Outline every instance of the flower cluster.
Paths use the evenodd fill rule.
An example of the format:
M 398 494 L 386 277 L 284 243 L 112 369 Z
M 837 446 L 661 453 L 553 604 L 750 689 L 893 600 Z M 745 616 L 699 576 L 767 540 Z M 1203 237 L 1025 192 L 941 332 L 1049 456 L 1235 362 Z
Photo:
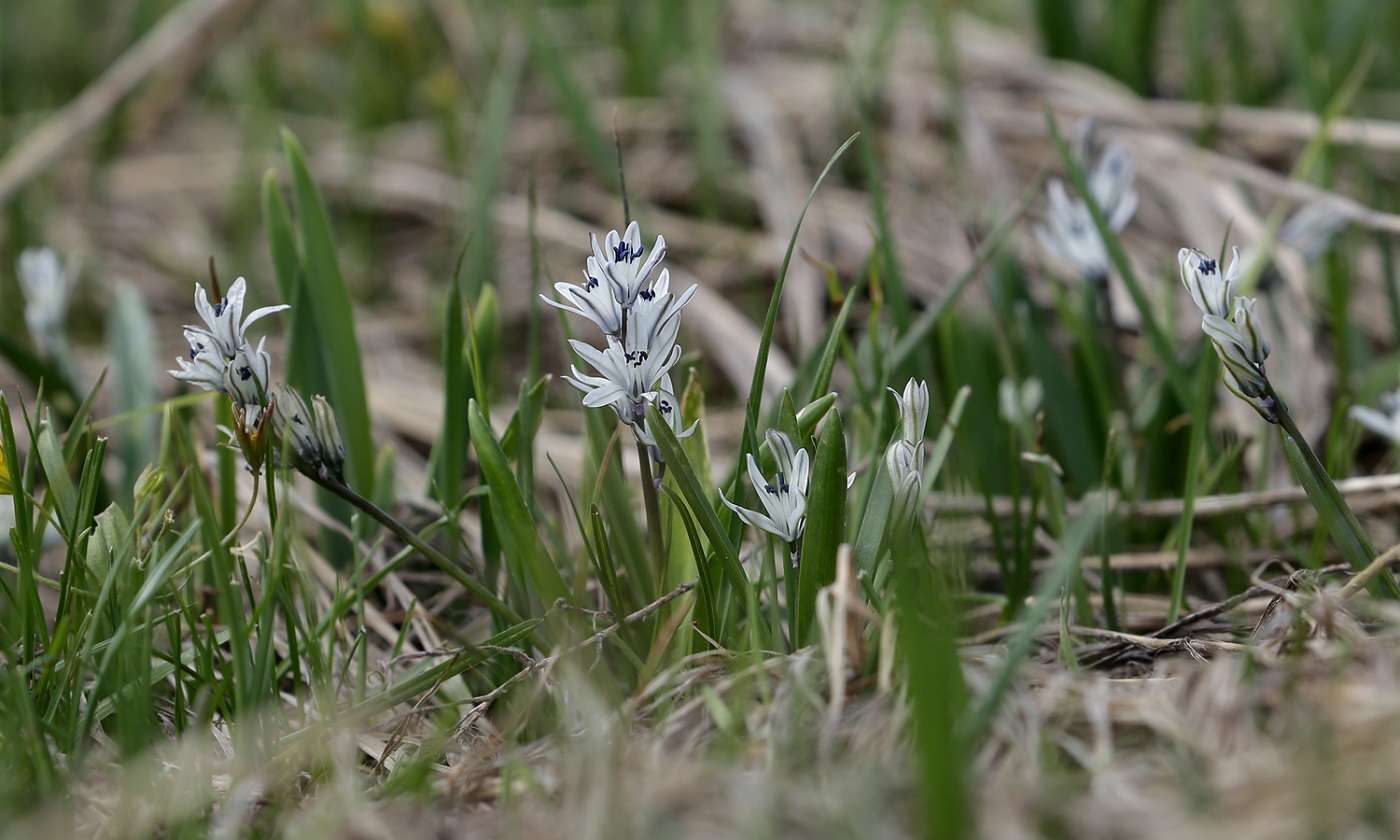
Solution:
M 260 469 L 267 451 L 268 437 L 263 432 L 272 425 L 280 439 L 282 462 L 320 479 L 340 478 L 345 460 L 345 449 L 334 413 L 324 397 L 313 395 L 310 406 L 295 389 L 283 383 L 274 395 L 270 383 L 271 356 L 264 350 L 265 337 L 254 349 L 246 334 L 249 326 L 265 316 L 291 308 L 287 304 L 261 307 L 243 316 L 247 284 L 241 276 L 230 288 L 227 295 L 211 304 L 204 288 L 196 283 L 195 305 L 204 325 L 184 327 L 184 335 L 190 346 L 189 357 L 176 359 L 180 369 L 168 371 L 174 378 L 229 396 L 236 422 L 233 433 L 253 471 Z
M 263 349 L 265 338 L 254 349 L 246 335 L 247 328 L 261 317 L 291 308 L 286 304 L 262 307 L 243 317 L 246 280 L 240 276 L 230 288 L 226 296 L 212 304 L 202 286 L 196 283 L 195 306 L 204 326 L 186 325 L 183 332 L 190 346 L 189 359 L 177 358 L 179 369 L 167 371 L 174 377 L 208 390 L 220 391 L 230 396 L 242 433 L 251 434 L 260 426 L 269 403 L 270 355 Z
M 1045 249 L 1072 266 L 1086 282 L 1102 283 L 1107 281 L 1110 265 L 1107 249 L 1087 204 L 1082 198 L 1070 198 L 1061 179 L 1051 178 L 1047 186 L 1050 203 L 1048 224 L 1035 226 L 1035 235 Z M 1131 219 L 1138 207 L 1138 195 L 1134 186 L 1135 166 L 1119 143 L 1109 143 L 1093 163 L 1092 122 L 1087 119 L 1081 122 L 1075 144 L 1076 157 L 1085 169 L 1089 190 L 1113 232 L 1120 232 Z
M 1210 339 L 1224 366 L 1223 377 L 1230 390 L 1248 403 L 1269 422 L 1279 423 L 1278 406 L 1266 377 L 1265 361 L 1271 349 L 1262 332 L 1255 300 L 1234 293 L 1234 286 L 1238 281 L 1240 266 L 1239 248 L 1235 248 L 1229 270 L 1222 272 L 1218 261 L 1195 249 L 1184 248 L 1179 251 L 1179 264 L 1182 281 L 1203 314 L 1202 329 Z
M 924 435 L 929 409 L 929 393 L 927 383 L 910 378 L 902 393 L 889 389 L 896 399 L 899 415 L 899 434 L 886 449 L 885 462 L 894 489 L 892 515 L 895 522 L 913 522 L 916 518 L 922 489 L 924 454 Z
M 741 507 L 720 495 L 725 504 L 747 523 L 776 536 L 793 547 L 804 531 L 810 475 L 810 463 L 807 451 L 797 447 L 789 436 L 782 432 L 769 429 L 765 435 L 775 460 L 776 472 L 771 482 L 763 475 L 752 452 L 747 457 L 747 470 L 751 483 L 758 493 L 764 512 Z
M 595 372 L 589 375 L 575 366 L 564 379 L 583 393 L 583 405 L 590 407 L 611 406 L 621 421 L 632 428 L 637 440 L 651 448 L 653 457 L 660 461 L 653 432 L 647 428 L 646 407 L 654 406 L 679 438 L 692 433 L 696 424 L 684 429 L 670 373 L 682 353 L 677 343 L 681 311 L 697 291 L 694 284 L 677 298 L 670 290 L 669 270 L 663 269 L 652 279 L 666 251 L 665 238 L 658 236 L 649 254 L 642 244 L 639 227 L 634 220 L 622 235 L 612 230 L 600 245 L 596 235 L 590 235 L 593 254 L 587 260 L 583 284 L 556 283 L 555 288 L 562 302 L 544 297 L 545 303 L 586 318 L 602 330 L 607 344 L 602 350 L 576 338 L 569 341 L 572 348 Z

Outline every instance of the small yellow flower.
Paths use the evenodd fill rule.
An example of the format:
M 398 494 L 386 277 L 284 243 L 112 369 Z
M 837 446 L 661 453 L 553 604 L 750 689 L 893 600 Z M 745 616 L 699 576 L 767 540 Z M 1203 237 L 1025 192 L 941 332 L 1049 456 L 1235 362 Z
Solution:
M 7 461 L 5 457 L 3 446 L 0 446 L 0 495 L 10 495 L 14 492 L 10 473 Z

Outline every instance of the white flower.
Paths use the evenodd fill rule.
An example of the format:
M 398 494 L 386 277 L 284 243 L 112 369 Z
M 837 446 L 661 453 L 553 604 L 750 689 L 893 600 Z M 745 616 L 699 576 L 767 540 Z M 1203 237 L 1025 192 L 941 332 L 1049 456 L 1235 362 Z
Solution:
M 205 390 L 225 391 L 224 374 L 228 361 L 214 348 L 212 343 L 204 333 L 198 333 L 187 327 L 184 331 L 185 338 L 190 344 L 189 359 L 177 358 L 178 370 L 168 372 L 175 378 L 197 385 Z
M 999 410 L 1003 419 L 1012 425 L 1021 426 L 1030 421 L 1039 410 L 1043 399 L 1043 386 L 1037 378 L 1031 377 L 1023 381 L 1019 387 L 1010 379 L 1002 379 L 999 385 Z
M 926 381 L 920 381 L 910 378 L 901 394 L 892 388 L 887 389 L 895 396 L 899 414 L 901 439 L 916 445 L 923 443 L 929 408 L 929 391 Z
M 18 259 L 18 277 L 26 303 L 24 312 L 26 323 L 37 348 L 41 354 L 51 357 L 58 351 L 66 324 L 70 298 L 77 273 L 75 265 L 65 268 L 54 251 L 48 248 L 26 248 Z
M 1034 232 L 1043 247 L 1058 256 L 1076 270 L 1084 279 L 1095 282 L 1105 282 L 1111 269 L 1107 249 L 1087 204 L 1082 198 L 1070 198 L 1062 181 L 1051 178 L 1047 185 L 1050 203 L 1048 225 L 1035 227 Z M 1085 171 L 1089 190 L 1111 230 L 1117 232 L 1124 229 L 1136 211 L 1139 199 L 1134 185 L 1135 166 L 1119 143 L 1109 143 L 1096 160 L 1092 160 L 1093 122 L 1087 118 L 1080 123 L 1075 142 L 1075 155 Z
M 622 342 L 610 338 L 608 348 L 600 350 L 574 338 L 570 344 L 581 358 L 596 370 L 598 375 L 585 374 L 576 366 L 572 366 L 572 375 L 562 377 L 584 393 L 583 406 L 590 407 L 613 405 L 618 408 L 620 417 L 629 424 L 644 415 L 646 404 L 656 396 L 661 379 L 680 357 L 681 349 L 672 341 L 669 345 Z
M 893 488 L 891 516 L 897 522 L 912 521 L 918 509 L 918 504 L 922 483 L 922 455 L 918 447 L 906 440 L 898 439 L 889 444 L 885 456 L 885 462 Z
M 678 301 L 668 292 L 669 274 L 663 271 L 655 287 L 639 295 L 632 307 L 621 339 L 608 335 L 606 348 L 599 349 L 577 339 L 571 339 L 570 344 L 581 359 L 596 371 L 596 375 L 585 374 L 576 366 L 563 379 L 584 393 L 583 404 L 587 407 L 612 405 L 624 423 L 635 426 L 645 415 L 646 406 L 654 402 L 662 389 L 671 390 L 668 374 L 680 357 L 681 349 L 677 344 L 680 311 L 697 290 L 693 285 Z
M 620 237 L 615 230 L 610 232 L 601 245 L 595 235 L 589 234 L 593 253 L 587 260 L 584 284 L 557 283 L 554 288 L 566 304 L 541 296 L 547 304 L 571 313 L 584 316 L 606 334 L 621 337 L 629 319 L 635 315 L 643 302 L 665 295 L 669 285 L 669 274 L 665 270 L 650 288 L 644 288 L 665 254 L 666 248 L 664 237 L 658 237 L 649 257 L 642 259 L 646 249 L 641 244 L 639 228 L 634 220 Z M 679 306 L 694 292 L 688 291 Z
M 652 272 L 665 256 L 666 248 L 664 237 L 658 236 L 651 250 L 650 256 L 643 260 L 646 249 L 642 246 L 639 224 L 632 220 L 621 237 L 615 230 L 609 232 L 601 246 L 595 234 L 589 234 L 593 253 L 588 262 L 588 272 L 591 277 L 605 278 L 610 282 L 620 304 L 625 307 L 630 306 L 637 297 Z
M 1350 417 L 1371 431 L 1389 440 L 1393 445 L 1400 446 L 1400 390 L 1383 393 L 1380 397 L 1381 411 L 1365 406 L 1352 406 L 1349 410 Z
M 1179 266 L 1182 281 L 1202 315 L 1213 315 L 1223 318 L 1228 317 L 1231 311 L 1233 286 L 1238 280 L 1240 267 L 1239 248 L 1234 248 L 1232 261 L 1228 270 L 1222 274 L 1219 262 L 1196 249 L 1182 248 L 1179 252 Z
M 618 334 L 623 327 L 624 313 L 610 282 L 585 272 L 586 280 L 582 286 L 561 282 L 555 284 L 556 292 L 572 305 L 567 305 L 541 295 L 541 299 L 549 305 L 571 313 L 581 315 L 594 323 L 602 332 L 612 335 Z
M 1134 186 L 1135 166 L 1119 143 L 1110 143 L 1087 175 L 1090 192 L 1103 213 L 1110 228 L 1117 233 L 1125 227 L 1135 213 L 1138 203 L 1138 195 Z
M 230 288 L 227 295 L 212 306 L 203 287 L 196 283 L 195 305 L 206 326 L 187 326 L 186 330 L 205 335 L 211 342 L 214 348 L 226 359 L 232 359 L 239 349 L 247 345 L 246 330 L 251 324 L 265 316 L 291 308 L 286 304 L 262 307 L 243 317 L 244 298 L 246 294 L 246 280 L 239 276 Z
M 1236 247 L 1230 269 L 1222 275 L 1217 261 L 1196 250 L 1183 248 L 1179 253 L 1179 263 L 1183 282 L 1203 315 L 1202 328 L 1210 339 L 1223 364 L 1223 377 L 1229 389 L 1248 403 L 1269 422 L 1278 422 L 1276 399 L 1271 396 L 1264 366 L 1271 347 L 1263 335 L 1254 299 L 1233 294 L 1233 287 L 1238 278 L 1240 258 Z
M 929 390 L 926 382 L 910 378 L 901 394 L 892 388 L 888 389 L 895 396 L 899 417 L 899 434 L 886 450 L 885 463 L 894 490 L 892 512 L 895 521 L 904 522 L 912 521 L 918 508 L 923 478 L 924 438 L 929 408 Z
M 671 382 L 668 374 L 657 390 L 652 403 L 678 439 L 687 437 L 697 431 L 699 420 L 695 420 L 689 427 L 684 427 L 679 401 L 671 390 Z M 650 424 L 643 418 L 633 426 L 635 437 L 650 449 L 653 459 L 659 462 L 665 461 L 660 455 L 654 433 L 650 428 Z
M 787 435 L 773 429 L 765 434 L 776 461 L 776 473 L 771 483 L 763 476 L 752 453 L 747 456 L 748 474 L 751 482 L 757 491 L 765 513 L 740 507 L 721 495 L 722 501 L 745 522 L 774 535 L 791 545 L 801 537 L 804 529 L 810 466 L 806 449 L 797 449 Z
M 1089 281 L 1104 282 L 1109 275 L 1109 261 L 1107 251 L 1087 206 L 1082 200 L 1069 198 L 1062 181 L 1051 178 L 1048 184 L 1050 203 L 1048 226 L 1037 225 L 1034 230 L 1037 238 L 1045 249 L 1054 253 L 1075 269 L 1080 276 Z
M 263 348 L 264 338 L 255 350 L 244 344 L 226 364 L 222 373 L 222 389 L 243 413 L 245 430 L 251 431 L 258 425 L 263 410 L 268 403 L 270 368 L 270 356 Z
M 242 406 L 256 404 L 246 401 L 255 388 L 249 381 L 256 376 L 256 391 L 264 397 L 256 405 L 265 406 L 269 361 L 261 343 L 255 351 L 245 336 L 247 327 L 264 316 L 290 308 L 286 304 L 259 308 L 243 318 L 243 309 L 247 283 L 241 276 L 233 284 L 225 298 L 211 305 L 202 286 L 196 285 L 195 304 L 205 326 L 186 325 L 183 333 L 190 346 L 189 359 L 177 358 L 178 370 L 167 371 L 175 378 L 189 382 L 207 390 L 217 390 L 229 394 Z M 227 372 L 231 365 L 235 368 L 232 375 Z M 250 376 L 243 376 L 245 368 Z

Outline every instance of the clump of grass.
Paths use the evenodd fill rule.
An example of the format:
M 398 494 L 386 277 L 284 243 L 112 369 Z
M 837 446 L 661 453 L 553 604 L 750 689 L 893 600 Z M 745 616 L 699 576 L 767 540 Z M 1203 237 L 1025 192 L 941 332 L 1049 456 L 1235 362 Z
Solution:
M 897 2 L 858 12 L 841 26 L 875 34 L 847 67 L 781 14 L 695 2 L 461 10 L 356 0 L 330 10 L 268 10 L 242 35 L 210 18 L 188 32 L 231 41 L 207 83 L 94 81 L 103 116 L 129 93 L 132 132 L 172 117 L 167 100 L 249 112 L 233 176 L 243 209 L 208 240 L 168 235 L 158 248 L 99 216 L 81 271 L 25 248 L 62 229 L 39 221 L 69 199 L 21 154 L 0 158 L 0 185 L 36 183 L 12 203 L 3 244 L 28 304 L 0 311 L 0 352 L 20 385 L 0 395 L 0 487 L 10 520 L 0 574 L 0 807 L 11 835 L 327 836 L 427 831 L 628 836 L 1115 836 L 1163 833 L 1341 834 L 1391 823 L 1390 636 L 1392 580 L 1360 515 L 1394 484 L 1331 480 L 1354 467 L 1354 437 L 1335 430 L 1323 451 L 1312 401 L 1286 375 L 1325 356 L 1291 341 L 1283 311 L 1302 265 L 1329 262 L 1330 341 L 1345 399 L 1373 356 L 1336 255 L 1357 245 L 1334 222 L 1292 225 L 1281 202 L 1271 209 L 1237 283 L 1202 254 L 1184 252 L 1180 269 L 1216 352 L 1181 337 L 1170 258 L 1181 233 L 1219 235 L 1217 208 L 1249 209 L 1220 172 L 1248 176 L 1261 203 L 1312 174 L 1342 190 L 1355 178 L 1342 111 L 1383 91 L 1393 68 L 1371 63 L 1346 21 L 1359 5 L 1284 14 L 1296 44 L 1180 68 L 1165 57 L 1269 36 L 1239 12 L 1186 8 L 1202 41 L 1175 52 L 1172 10 L 1136 3 L 1089 21 L 1087 6 L 1036 18 L 1049 53 L 1102 66 L 1140 92 L 1185 89 L 1216 110 L 1186 111 L 1098 89 L 1106 145 L 1027 137 L 1021 115 L 1084 84 L 937 6 L 919 28 Z M 1289 182 L 1242 159 L 1261 135 L 1225 103 L 1267 101 L 1271 86 L 1296 91 L 1319 115 Z M 56 107 L 84 85 L 57 76 L 0 101 L 0 132 L 23 132 L 32 107 Z M 198 321 L 179 339 L 187 277 L 210 250 L 250 279 L 199 293 Z M 136 248 L 182 283 L 106 295 Z M 114 116 L 93 181 L 123 192 L 125 121 Z M 1050 272 L 1033 261 L 1026 216 L 1048 182 Z M 152 378 L 152 350 L 179 347 L 176 377 L 211 392 L 176 393 Z M 81 317 L 104 307 L 110 375 L 98 376 Z M 1144 134 L 1128 113 L 1198 131 L 1221 151 L 1199 152 L 1177 133 Z M 1264 421 L 1275 424 L 1302 491 L 1247 493 L 1285 480 Z M 856 95 L 800 96 L 820 61 Z M 1334 218 L 1389 225 L 1383 213 L 1322 194 Z M 1221 376 L 1259 415 L 1240 423 L 1215 396 Z M 946 84 L 937 108 L 909 103 L 935 66 Z M 769 305 L 753 322 L 725 303 L 752 287 Z M 406 353 L 394 310 L 426 288 L 412 322 Z M 957 171 L 929 186 L 925 140 Z M 45 132 L 100 121 L 85 109 L 45 121 Z M 1199 201 L 1171 216 L 1175 178 Z M 1389 419 L 1359 411 L 1368 428 L 1392 437 Z M 937 113 L 944 135 L 925 139 L 923 113 Z M 1336 56 L 1312 36 L 1339 26 Z

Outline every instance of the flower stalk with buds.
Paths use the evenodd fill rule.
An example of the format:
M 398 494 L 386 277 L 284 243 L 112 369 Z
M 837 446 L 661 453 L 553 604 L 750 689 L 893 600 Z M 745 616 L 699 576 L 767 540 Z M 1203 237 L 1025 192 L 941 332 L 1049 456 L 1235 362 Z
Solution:
M 207 390 L 218 391 L 229 397 L 235 420 L 234 434 L 249 466 L 256 473 L 260 472 L 267 449 L 271 402 L 270 379 L 271 360 L 264 348 L 265 338 L 254 348 L 246 336 L 247 328 L 262 317 L 291 308 L 286 304 L 262 307 L 244 316 L 243 311 L 247 288 L 246 280 L 240 276 L 229 289 L 227 296 L 219 298 L 217 280 L 213 281 L 216 300 L 212 304 L 203 286 L 196 284 L 195 307 L 204 325 L 185 325 L 184 334 L 190 346 L 189 359 L 177 358 L 178 369 L 168 371 L 173 377 Z
M 1240 274 L 1239 248 L 1234 249 L 1230 268 L 1223 272 L 1218 261 L 1195 249 L 1182 248 L 1178 255 L 1181 279 L 1202 314 L 1202 326 L 1222 363 L 1222 375 L 1227 387 L 1267 421 L 1278 426 L 1283 436 L 1284 450 L 1318 513 L 1330 525 L 1331 531 L 1350 563 L 1359 571 L 1368 567 L 1377 555 L 1377 551 L 1266 376 L 1265 362 L 1271 350 L 1259 322 L 1255 300 L 1234 293 Z M 1400 586 L 1388 572 L 1380 577 L 1379 590 L 1400 601 Z
M 927 383 L 910 378 L 902 393 L 889 388 L 897 403 L 899 418 L 899 433 L 886 449 L 885 463 L 894 490 L 891 511 L 892 522 L 902 527 L 917 522 L 923 486 L 924 438 L 929 408 L 929 392 Z
M 601 348 L 574 338 L 569 342 L 576 355 L 595 372 L 587 374 L 576 365 L 562 378 L 582 393 L 584 407 L 611 407 L 621 422 L 632 429 L 642 474 L 642 489 L 648 524 L 648 544 L 655 572 L 664 563 L 657 484 L 664 466 L 652 431 L 647 428 L 647 408 L 653 405 L 679 438 L 693 434 L 699 421 L 687 428 L 683 426 L 670 372 L 681 356 L 678 340 L 681 311 L 698 290 L 694 284 L 678 297 L 671 293 L 669 270 L 656 271 L 666 252 L 665 238 L 658 236 L 648 255 L 635 220 L 621 233 L 610 231 L 601 242 L 590 233 L 591 255 L 587 258 L 583 284 L 556 283 L 555 290 L 563 302 L 540 296 L 547 304 L 589 320 L 604 334 L 605 346 Z

